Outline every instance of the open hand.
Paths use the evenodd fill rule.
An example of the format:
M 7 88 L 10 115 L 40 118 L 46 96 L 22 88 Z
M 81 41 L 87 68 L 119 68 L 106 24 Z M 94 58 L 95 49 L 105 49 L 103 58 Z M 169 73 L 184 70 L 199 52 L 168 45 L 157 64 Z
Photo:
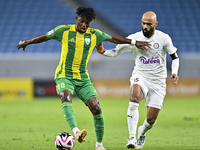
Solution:
M 152 45 L 148 42 L 144 41 L 136 41 L 135 46 L 140 49 L 145 51 L 149 51 L 147 50 L 147 46 L 149 48 L 152 48 L 150 46 Z
M 103 54 L 106 50 L 105 48 L 104 50 L 103 43 L 103 42 L 100 43 L 94 47 L 96 48 L 98 53 Z
M 24 48 L 23 49 L 24 52 L 27 45 L 26 40 L 20 40 L 18 46 L 17 44 L 18 51 L 20 48 Z

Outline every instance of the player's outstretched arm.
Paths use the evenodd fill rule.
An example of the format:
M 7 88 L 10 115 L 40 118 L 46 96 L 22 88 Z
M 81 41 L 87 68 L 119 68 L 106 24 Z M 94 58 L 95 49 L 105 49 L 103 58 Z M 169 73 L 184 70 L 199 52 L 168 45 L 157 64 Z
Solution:
M 107 41 L 117 44 L 131 44 L 131 41 L 133 40 L 122 37 L 116 36 L 109 36 L 109 38 L 105 41 Z
M 46 35 L 47 34 L 42 34 L 44 35 L 40 35 L 27 40 L 20 40 L 17 46 L 18 50 L 21 48 L 23 48 L 23 51 L 25 51 L 26 46 L 30 44 L 35 44 L 40 43 L 46 41 L 48 41 L 49 40 Z
M 138 48 L 145 51 L 149 51 L 147 49 L 147 47 L 150 48 L 151 44 L 149 42 L 143 41 L 138 41 L 125 38 L 117 36 L 109 36 L 109 38 L 105 41 L 109 41 L 113 43 L 120 44 L 132 44 L 136 46 Z

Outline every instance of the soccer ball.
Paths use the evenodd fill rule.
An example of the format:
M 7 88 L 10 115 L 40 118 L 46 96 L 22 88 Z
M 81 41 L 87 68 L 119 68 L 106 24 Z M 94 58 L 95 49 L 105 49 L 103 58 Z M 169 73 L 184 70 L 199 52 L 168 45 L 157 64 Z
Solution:
M 71 150 L 74 146 L 75 142 L 74 138 L 71 134 L 66 132 L 61 132 L 63 133 L 60 133 L 56 136 L 55 141 L 55 145 L 58 150 Z

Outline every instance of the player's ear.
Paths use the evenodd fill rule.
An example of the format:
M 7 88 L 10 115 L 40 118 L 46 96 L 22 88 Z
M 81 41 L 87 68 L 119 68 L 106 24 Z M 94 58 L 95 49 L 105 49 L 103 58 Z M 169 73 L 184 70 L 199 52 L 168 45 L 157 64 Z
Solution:
M 78 21 L 78 16 L 75 17 L 76 21 L 77 23 Z
M 156 27 L 158 24 L 158 20 L 155 24 Z

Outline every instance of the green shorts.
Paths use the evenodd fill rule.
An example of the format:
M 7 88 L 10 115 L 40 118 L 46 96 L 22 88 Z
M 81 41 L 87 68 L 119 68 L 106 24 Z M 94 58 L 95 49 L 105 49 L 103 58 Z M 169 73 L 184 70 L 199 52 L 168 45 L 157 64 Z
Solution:
M 85 104 L 86 105 L 87 105 L 87 101 L 91 98 L 97 97 L 98 99 L 98 95 L 95 88 L 94 88 L 93 84 L 91 80 L 86 78 L 87 79 L 70 79 L 64 78 L 60 78 L 55 81 L 56 83 L 56 88 L 58 95 L 61 91 L 66 90 L 70 91 L 73 96 L 74 92 L 75 91 L 77 95 Z

